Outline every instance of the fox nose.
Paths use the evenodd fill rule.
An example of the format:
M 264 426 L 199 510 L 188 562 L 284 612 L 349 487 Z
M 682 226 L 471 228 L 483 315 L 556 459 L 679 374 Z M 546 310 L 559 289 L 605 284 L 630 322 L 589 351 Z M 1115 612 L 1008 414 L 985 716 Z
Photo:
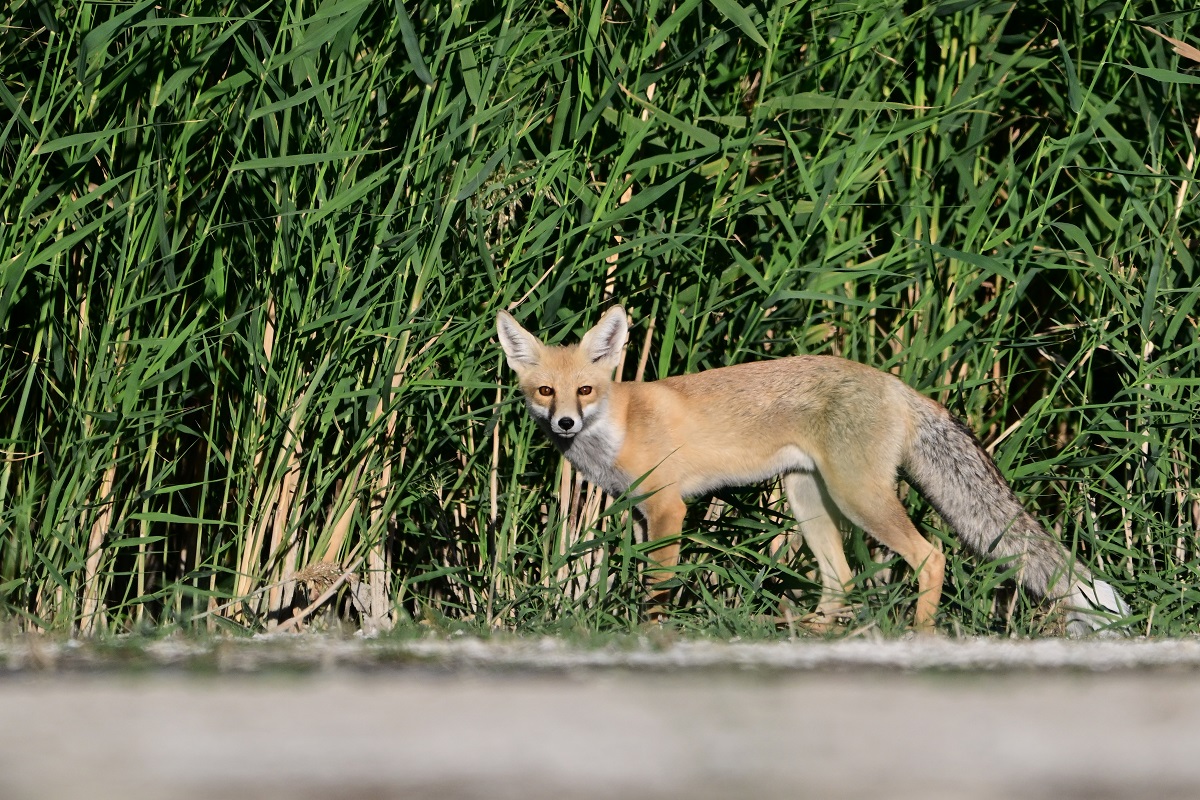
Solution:
M 568 417 L 561 417 L 558 422 L 559 427 L 563 430 L 570 430 L 574 426 L 575 422 L 572 418 Z

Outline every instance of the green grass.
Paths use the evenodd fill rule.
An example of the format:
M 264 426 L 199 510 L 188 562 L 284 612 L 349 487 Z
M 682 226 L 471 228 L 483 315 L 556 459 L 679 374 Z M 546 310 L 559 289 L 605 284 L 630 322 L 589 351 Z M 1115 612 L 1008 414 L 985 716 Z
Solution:
M 1031 509 L 1131 600 L 1139 629 L 1163 636 L 1195 631 L 1200 513 L 1200 370 L 1197 160 L 1200 13 L 1167 3 L 708 3 L 298 2 L 286 5 L 15 2 L 5 7 L 0 38 L 0 560 L 0 611 L 16 629 L 95 632 L 168 627 L 251 631 L 276 626 L 342 578 L 324 614 L 375 629 L 421 618 L 476 629 L 623 631 L 639 623 L 641 545 L 624 498 L 614 502 L 572 476 L 526 418 L 493 339 L 493 314 L 504 307 L 553 341 L 574 339 L 611 302 L 623 302 L 635 322 L 623 377 L 657 376 L 800 352 L 837 354 L 891 370 L 970 421 Z M 790 588 L 815 602 L 811 563 L 771 555 L 789 520 L 772 485 L 697 504 L 687 526 L 674 627 L 707 634 L 774 635 L 760 620 Z M 925 505 L 912 503 L 920 527 L 945 542 L 951 569 L 940 627 L 962 633 L 1053 631 L 1042 609 L 1011 593 L 1010 569 L 968 559 Z M 893 559 L 851 531 L 862 626 L 897 633 L 910 616 L 914 585 Z

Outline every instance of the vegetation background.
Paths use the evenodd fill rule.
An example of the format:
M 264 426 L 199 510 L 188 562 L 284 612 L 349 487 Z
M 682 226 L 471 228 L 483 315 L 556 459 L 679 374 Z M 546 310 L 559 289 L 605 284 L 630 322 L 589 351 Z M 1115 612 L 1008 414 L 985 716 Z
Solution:
M 256 629 L 330 624 L 330 614 L 374 630 L 412 619 L 477 629 L 621 631 L 639 623 L 638 567 L 646 560 L 625 499 L 606 498 L 573 475 L 527 421 L 493 340 L 493 314 L 504 307 L 553 341 L 574 339 L 611 302 L 625 303 L 634 324 L 625 380 L 804 352 L 833 353 L 891 370 L 969 420 L 1032 509 L 1128 597 L 1147 633 L 1196 632 L 1200 459 L 1196 149 L 1200 122 L 1200 13 L 1169 2 L 628 0 L 528 3 L 470 0 L 118 3 L 13 0 L 0 13 L 0 331 L 0 611 L 10 629 L 98 632 L 157 627 Z M 779 547 L 790 523 L 774 485 L 697 503 L 686 533 L 674 624 L 687 631 L 775 636 L 761 618 L 794 590 L 801 613 L 816 597 L 810 562 Z M 1011 566 L 976 564 L 914 495 L 913 516 L 950 554 L 951 574 L 941 627 L 964 633 L 1053 631 L 1055 622 L 1008 590 Z M 851 628 L 903 626 L 915 588 L 891 557 L 850 532 L 861 610 Z

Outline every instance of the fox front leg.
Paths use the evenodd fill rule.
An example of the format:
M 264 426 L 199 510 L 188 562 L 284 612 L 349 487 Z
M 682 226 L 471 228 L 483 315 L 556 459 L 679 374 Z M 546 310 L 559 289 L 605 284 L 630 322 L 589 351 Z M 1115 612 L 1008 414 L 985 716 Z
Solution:
M 669 538 L 673 541 L 652 548 L 650 555 L 651 563 L 647 566 L 645 576 L 648 603 L 647 616 L 651 619 L 660 618 L 665 612 L 671 589 L 660 586 L 674 576 L 674 567 L 678 564 L 680 548 L 679 538 L 686 513 L 686 506 L 681 496 L 660 489 L 644 503 L 642 508 L 647 524 L 647 539 L 651 544 Z

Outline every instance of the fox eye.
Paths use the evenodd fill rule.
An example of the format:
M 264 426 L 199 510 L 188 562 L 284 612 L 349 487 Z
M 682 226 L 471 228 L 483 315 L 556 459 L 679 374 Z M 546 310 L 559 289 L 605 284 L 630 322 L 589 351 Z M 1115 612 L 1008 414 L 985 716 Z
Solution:
M 591 386 L 581 386 L 578 390 L 578 395 L 584 396 L 590 394 L 593 390 Z
M 554 395 L 554 388 L 547 386 L 542 386 L 537 389 L 539 395 L 545 397 L 549 397 Z

